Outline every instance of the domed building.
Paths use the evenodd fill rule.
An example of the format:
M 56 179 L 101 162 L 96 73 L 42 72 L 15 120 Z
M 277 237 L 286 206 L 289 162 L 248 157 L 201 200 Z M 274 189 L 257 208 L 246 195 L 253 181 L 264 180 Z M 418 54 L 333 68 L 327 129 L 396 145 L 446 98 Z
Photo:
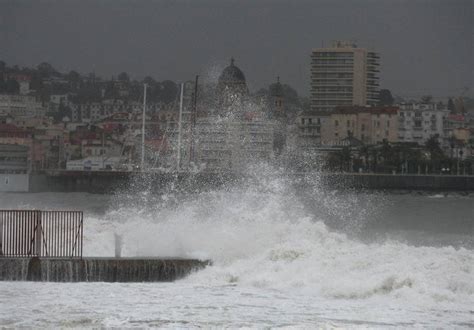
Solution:
M 234 64 L 235 60 L 231 57 L 231 64 L 224 69 L 218 79 L 217 91 L 219 102 L 219 106 L 225 109 L 226 108 L 240 105 L 245 97 L 247 97 L 249 92 L 248 89 L 245 76 L 241 69 Z

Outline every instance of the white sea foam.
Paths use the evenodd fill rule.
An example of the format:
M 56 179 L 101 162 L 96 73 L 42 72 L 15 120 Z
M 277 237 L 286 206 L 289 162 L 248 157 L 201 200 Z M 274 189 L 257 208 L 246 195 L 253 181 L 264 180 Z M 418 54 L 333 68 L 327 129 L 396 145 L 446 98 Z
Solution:
M 370 244 L 361 242 L 342 233 L 329 229 L 317 213 L 309 213 L 296 196 L 296 192 L 282 178 L 274 179 L 262 178 L 259 185 L 250 185 L 206 192 L 176 203 L 167 203 L 177 196 L 168 196 L 147 209 L 125 207 L 110 211 L 102 218 L 88 218 L 90 228 L 86 233 L 86 254 L 113 254 L 113 231 L 123 235 L 125 256 L 176 256 L 209 259 L 213 261 L 213 266 L 191 276 L 186 281 L 202 285 L 233 285 L 262 288 L 299 290 L 332 299 L 376 299 L 382 297 L 418 304 L 458 303 L 472 305 L 474 301 L 474 259 L 472 250 L 448 247 L 416 247 L 396 241 L 384 241 Z M 334 214 L 339 213 L 338 204 L 345 201 L 321 192 L 321 196 L 315 199 L 321 210 L 332 208 Z M 377 215 L 366 210 L 359 211 L 347 214 L 355 229 L 364 218 Z M 344 229 L 350 228 L 350 221 L 346 218 L 340 220 L 348 222 Z M 341 205 L 342 210 L 347 211 L 347 206 Z
M 107 284 L 96 284 L 97 295 L 82 285 L 69 288 L 75 292 L 77 302 L 85 310 L 78 313 L 78 319 L 54 315 L 52 323 L 36 321 L 24 323 L 14 320 L 4 324 L 42 326 L 67 324 L 91 326 L 127 326 L 140 324 L 155 326 L 187 326 L 189 320 L 200 326 L 310 325 L 316 323 L 322 325 L 367 324 L 377 321 L 375 326 L 394 325 L 433 325 L 438 324 L 467 326 L 472 323 L 474 300 L 474 252 L 466 248 L 415 246 L 395 240 L 384 240 L 367 243 L 357 239 L 350 233 L 360 230 L 366 222 L 377 222 L 379 204 L 373 211 L 371 200 L 364 204 L 353 194 L 339 195 L 316 187 L 311 191 L 312 203 L 310 208 L 302 202 L 297 189 L 284 176 L 262 175 L 252 183 L 218 189 L 184 197 L 173 193 L 157 197 L 147 193 L 131 197 L 126 194 L 109 197 L 73 193 L 68 203 L 85 208 L 85 255 L 113 256 L 114 252 L 114 233 L 123 235 L 123 256 L 174 256 L 210 259 L 213 265 L 182 280 L 174 286 L 120 286 L 120 292 Z M 39 194 L 37 199 L 26 200 L 11 206 L 36 207 L 40 204 L 52 208 L 64 203 L 64 197 L 57 194 Z M 46 300 L 51 299 L 46 286 L 28 288 L 26 298 L 31 290 Z M 325 225 L 329 216 L 342 223 L 341 230 L 335 230 Z M 88 304 L 93 304 L 102 314 L 86 312 Z M 61 308 L 69 308 L 66 297 L 59 297 Z M 0 202 L 11 203 L 19 198 L 9 196 Z M 130 312 L 130 306 L 142 306 L 135 312 Z M 0 306 L 8 307 L 7 301 L 0 299 Z M 154 318 L 157 309 L 162 312 L 161 318 Z M 105 210 L 99 207 L 105 203 L 109 205 Z M 14 300 L 22 303 L 21 294 Z M 5 314 L 3 321 L 8 321 L 10 316 Z M 15 284 L 14 292 L 21 289 Z M 160 299 L 159 308 L 154 300 Z

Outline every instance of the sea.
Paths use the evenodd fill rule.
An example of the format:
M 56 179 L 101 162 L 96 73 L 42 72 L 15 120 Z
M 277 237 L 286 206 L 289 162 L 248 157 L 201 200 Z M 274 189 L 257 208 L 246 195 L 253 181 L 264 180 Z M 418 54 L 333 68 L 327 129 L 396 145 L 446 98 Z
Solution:
M 130 193 L 126 189 L 109 194 L 69 193 L 0 193 L 0 209 L 84 210 L 84 256 L 114 256 L 115 235 L 122 236 L 122 256 L 179 257 L 212 260 L 212 265 L 173 283 L 68 283 L 0 282 L 0 328 L 101 328 L 155 327 L 162 328 L 407 328 L 416 327 L 439 328 L 474 328 L 474 193 L 398 191 L 384 192 L 353 190 L 336 190 L 322 184 L 317 174 L 302 179 L 304 185 L 279 171 L 257 171 L 251 181 L 205 189 L 188 193 L 171 187 L 160 193 L 148 191 Z

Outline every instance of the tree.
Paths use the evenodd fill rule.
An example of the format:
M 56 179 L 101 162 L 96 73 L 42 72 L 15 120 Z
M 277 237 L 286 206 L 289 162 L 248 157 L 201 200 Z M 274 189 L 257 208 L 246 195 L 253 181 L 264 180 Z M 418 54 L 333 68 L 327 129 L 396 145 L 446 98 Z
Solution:
M 386 89 L 381 89 L 379 93 L 379 100 L 378 105 L 381 106 L 389 106 L 393 105 L 394 101 L 394 99 L 392 95 L 390 90 Z
M 382 158 L 385 160 L 389 159 L 392 152 L 392 148 L 391 146 L 385 138 L 382 142 L 380 153 Z
M 432 102 L 433 97 L 430 95 L 424 95 L 426 96 L 422 96 L 421 99 L 422 103 L 423 103 L 427 104 Z
M 351 151 L 349 147 L 346 146 L 341 149 L 337 151 L 331 152 L 328 155 L 327 160 L 326 158 L 327 165 L 326 165 L 329 169 L 335 171 L 333 170 L 339 169 L 339 171 L 351 171 L 350 167 L 351 159 Z
M 4 72 L 6 68 L 6 63 L 4 61 L 0 61 L 0 72 Z
M 30 82 L 30 89 L 37 91 L 40 91 L 43 87 L 43 83 L 39 73 L 36 72 L 32 74 L 32 78 Z
M 287 104 L 295 104 L 297 105 L 299 103 L 298 94 L 296 90 L 289 85 L 288 84 L 284 84 L 282 85 L 283 91 L 283 96 Z
M 130 80 L 129 75 L 125 72 L 123 72 L 118 75 L 118 80 L 120 81 L 124 81 L 129 82 Z
M 165 103 L 169 103 L 174 102 L 177 98 L 179 90 L 178 85 L 172 81 L 168 80 L 166 80 L 160 83 L 160 95 L 161 101 Z
M 370 166 L 369 164 L 370 152 L 370 147 L 367 145 L 365 144 L 361 146 L 359 151 L 359 155 L 363 157 L 364 161 L 364 168 L 366 172 L 368 170 Z
M 73 70 L 71 70 L 67 75 L 66 77 L 69 82 L 76 83 L 80 81 L 81 79 L 81 77 L 79 73 Z
M 43 77 L 48 77 L 53 74 L 57 72 L 56 71 L 51 64 L 50 64 L 46 62 L 41 62 L 37 67 L 37 69 Z
M 4 84 L 4 92 L 8 94 L 18 94 L 20 89 L 20 85 L 19 84 L 16 80 L 12 79 L 8 79 Z
M 432 160 L 439 160 L 443 158 L 443 152 L 440 146 L 440 144 L 438 140 L 438 136 L 433 135 L 435 136 L 432 136 L 426 141 L 425 146 L 426 150 L 429 152 L 431 161 Z
M 156 82 L 151 76 L 147 76 L 143 79 L 143 83 L 147 84 L 150 88 L 150 86 L 154 86 L 156 83 Z
M 450 112 L 454 112 L 455 110 L 455 106 L 453 101 L 452 98 L 449 98 L 448 102 L 447 107 Z

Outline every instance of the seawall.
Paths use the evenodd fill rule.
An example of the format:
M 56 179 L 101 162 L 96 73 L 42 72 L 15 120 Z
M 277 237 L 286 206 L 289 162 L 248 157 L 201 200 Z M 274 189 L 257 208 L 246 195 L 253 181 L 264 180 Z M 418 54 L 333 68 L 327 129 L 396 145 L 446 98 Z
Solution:
M 60 282 L 167 282 L 179 279 L 207 266 L 211 262 L 192 259 L 166 258 L 94 258 L 72 259 L 46 258 L 0 258 L 0 281 L 37 281 Z
M 74 192 L 109 193 L 121 190 L 131 192 L 148 190 L 160 193 L 171 189 L 191 192 L 223 185 L 245 179 L 244 176 L 233 173 L 181 173 L 177 174 L 169 173 L 140 173 L 105 171 L 96 172 L 80 171 L 56 171 L 41 175 L 31 175 L 29 192 Z M 432 175 L 398 174 L 348 173 L 294 173 L 290 175 L 309 184 L 315 182 L 323 186 L 338 189 L 345 189 L 349 188 L 358 189 L 393 190 L 454 191 L 474 192 L 474 176 L 468 175 Z
M 28 192 L 30 184 L 29 182 L 30 176 L 27 174 L 12 174 L 0 173 L 0 192 Z
M 364 173 L 360 174 L 356 173 L 348 173 L 346 174 L 325 174 L 321 176 L 322 184 L 331 187 L 339 189 L 349 188 L 356 189 L 391 190 L 407 190 L 430 191 L 447 191 L 474 192 L 474 176 L 452 175 L 427 175 L 405 174 L 382 174 Z

